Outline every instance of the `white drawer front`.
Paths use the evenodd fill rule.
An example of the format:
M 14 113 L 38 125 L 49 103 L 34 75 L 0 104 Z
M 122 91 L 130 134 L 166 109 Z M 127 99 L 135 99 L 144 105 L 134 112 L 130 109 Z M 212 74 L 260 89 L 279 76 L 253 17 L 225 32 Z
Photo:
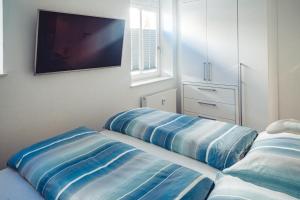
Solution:
M 188 85 L 184 85 L 184 97 L 186 98 L 197 99 L 206 101 L 211 102 L 211 101 L 216 102 L 230 104 L 235 105 L 235 92 L 233 89 L 217 88 L 204 86 Z
M 227 119 L 226 119 L 215 117 L 210 116 L 202 115 L 195 113 L 187 111 L 184 111 L 184 114 L 187 115 L 198 117 L 206 118 L 208 119 L 215 120 L 219 121 L 224 122 L 235 124 L 237 123 L 233 120 Z
M 218 118 L 229 119 L 235 121 L 235 114 L 236 114 L 234 105 L 225 104 L 221 103 L 213 103 L 206 101 L 184 98 L 184 111 L 186 111 L 196 113 L 200 115 L 208 116 L 212 116 L 212 118 Z

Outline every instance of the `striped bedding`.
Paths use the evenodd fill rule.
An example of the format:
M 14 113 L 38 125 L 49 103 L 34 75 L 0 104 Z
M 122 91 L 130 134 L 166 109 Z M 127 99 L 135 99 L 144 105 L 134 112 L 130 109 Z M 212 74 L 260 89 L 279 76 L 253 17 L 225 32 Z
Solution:
M 265 188 L 287 194 L 296 198 L 300 199 L 300 135 L 290 134 L 291 133 L 269 134 L 265 132 L 260 134 L 254 143 L 251 149 L 244 159 L 239 162 L 230 168 L 224 170 L 224 173 L 233 176 L 239 177 L 239 178 Z
M 148 108 L 139 108 L 117 114 L 108 120 L 105 126 L 106 129 L 132 136 L 174 152 L 190 157 L 205 163 L 215 168 L 222 170 L 229 167 L 241 159 L 245 154 L 257 136 L 257 132 L 249 128 L 222 122 L 204 119 L 178 114 L 166 112 Z
M 23 150 L 11 157 L 8 162 L 8 166 L 14 169 L 30 183 L 45 199 L 53 200 L 78 199 L 82 200 L 87 199 L 115 200 L 146 199 L 152 200 L 157 199 L 195 199 L 199 200 L 206 199 L 208 194 L 213 186 L 213 182 L 201 174 L 191 170 L 169 162 L 157 158 L 126 144 L 112 140 L 92 130 L 85 128 L 79 128 L 74 130 L 36 144 Z
M 208 199 L 209 200 L 297 200 L 297 199 L 284 193 L 279 192 L 275 191 L 246 182 L 238 178 L 230 176 L 226 176 L 219 174 L 216 181 L 215 182 L 216 185 L 214 189 L 211 193 Z

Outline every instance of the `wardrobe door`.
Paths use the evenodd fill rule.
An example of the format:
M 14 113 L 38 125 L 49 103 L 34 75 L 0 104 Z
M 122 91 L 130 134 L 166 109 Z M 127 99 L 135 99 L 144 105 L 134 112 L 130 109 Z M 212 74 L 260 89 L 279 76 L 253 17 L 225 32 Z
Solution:
M 259 131 L 264 130 L 268 122 L 268 81 L 269 77 L 268 72 L 268 37 L 267 6 L 267 0 L 239 0 L 239 51 L 242 73 L 242 79 L 243 83 L 242 86 L 243 125 L 253 128 Z
M 208 57 L 208 61 L 210 65 L 210 81 L 213 83 L 231 85 L 237 85 L 238 83 L 238 27 L 237 25 L 238 21 L 237 17 L 238 13 L 237 9 L 238 5 L 237 0 L 207 0 L 207 35 Z
M 182 81 L 198 82 L 202 82 L 206 80 L 204 72 L 207 59 L 206 33 L 206 0 L 180 0 L 179 3 L 179 29 L 178 60 L 181 77 Z

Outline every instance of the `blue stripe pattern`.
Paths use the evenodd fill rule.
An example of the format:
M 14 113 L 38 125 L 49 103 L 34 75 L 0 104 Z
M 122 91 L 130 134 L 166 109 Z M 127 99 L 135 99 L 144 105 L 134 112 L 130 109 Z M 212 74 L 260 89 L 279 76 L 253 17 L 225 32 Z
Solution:
M 216 185 L 214 189 L 211 193 L 208 198 L 208 200 L 297 200 L 297 199 L 284 193 L 278 192 L 262 187 L 253 184 L 248 182 L 246 182 L 238 178 L 226 175 L 219 174 L 215 182 Z
M 197 172 L 158 158 L 148 154 L 131 146 L 108 138 L 92 130 L 83 127 L 68 132 L 33 145 L 21 151 L 10 158 L 8 162 L 8 166 L 14 169 L 23 177 L 47 200 L 91 199 L 112 200 L 121 200 L 145 199 L 143 200 L 164 199 L 168 200 L 175 199 L 206 199 L 213 185 L 213 181 Z
M 117 114 L 108 120 L 105 126 L 106 129 L 125 134 L 145 141 L 154 144 L 171 151 L 187 156 L 205 163 L 215 168 L 222 170 L 231 166 L 242 158 L 244 157 L 253 142 L 257 136 L 257 132 L 249 128 L 227 123 L 178 114 L 161 111 L 149 108 L 139 108 Z
M 224 173 L 229 175 L 238 177 L 243 180 L 278 192 L 289 194 L 289 195 L 300 199 L 300 135 L 285 133 L 276 134 L 260 133 L 249 152 L 244 159 L 231 167 L 225 170 Z

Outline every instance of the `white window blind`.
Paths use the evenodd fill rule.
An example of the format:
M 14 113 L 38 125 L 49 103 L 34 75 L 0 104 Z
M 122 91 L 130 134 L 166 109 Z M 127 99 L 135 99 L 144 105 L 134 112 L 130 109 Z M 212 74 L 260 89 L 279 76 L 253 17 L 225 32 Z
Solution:
M 136 74 L 154 72 L 158 73 L 159 59 L 159 22 L 160 4 L 159 0 L 131 0 L 130 17 L 131 43 L 131 71 Z

